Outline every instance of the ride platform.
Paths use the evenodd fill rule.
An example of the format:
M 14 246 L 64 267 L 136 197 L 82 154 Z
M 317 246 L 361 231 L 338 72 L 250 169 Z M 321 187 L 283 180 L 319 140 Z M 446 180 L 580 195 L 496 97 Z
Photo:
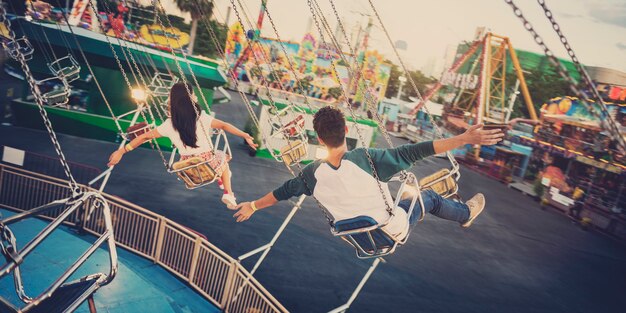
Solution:
M 220 310 L 166 270 L 149 260 L 118 247 L 119 270 L 115 279 L 109 284 L 98 289 L 94 296 L 97 312 L 120 313 L 160 312 L 167 313 L 220 312 Z M 64 226 L 53 233 L 27 257 L 20 267 L 26 293 L 32 297 L 42 292 L 60 276 L 81 253 L 90 247 L 95 238 L 91 235 L 78 235 Z M 37 235 L 48 223 L 44 220 L 33 218 L 10 225 L 18 243 L 23 245 Z M 109 265 L 108 254 L 105 249 L 101 248 L 68 280 L 71 281 L 92 273 L 108 271 Z M 16 305 L 22 304 L 14 290 L 13 278 L 9 275 L 0 280 L 0 296 Z M 89 313 L 88 303 L 84 302 L 76 312 Z M 12 216 L 14 212 L 0 208 L 0 214 L 4 217 Z

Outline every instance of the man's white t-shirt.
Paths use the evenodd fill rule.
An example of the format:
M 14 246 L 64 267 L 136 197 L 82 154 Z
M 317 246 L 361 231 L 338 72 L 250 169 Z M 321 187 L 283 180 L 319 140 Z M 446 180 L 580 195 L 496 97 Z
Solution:
M 159 134 L 170 139 L 175 147 L 178 148 L 179 154 L 183 156 L 195 155 L 210 151 L 212 151 L 212 143 L 210 142 L 211 134 L 211 124 L 214 118 L 203 111 L 200 116 L 199 120 L 196 124 L 196 134 L 197 140 L 196 145 L 199 147 L 195 148 L 189 147 L 184 145 L 177 130 L 174 129 L 171 118 L 166 119 L 163 123 L 156 128 Z

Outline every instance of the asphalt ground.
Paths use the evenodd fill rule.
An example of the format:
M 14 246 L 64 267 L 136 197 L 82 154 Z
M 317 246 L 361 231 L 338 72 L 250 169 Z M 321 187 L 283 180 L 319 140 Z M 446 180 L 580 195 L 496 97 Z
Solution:
M 460 195 L 466 199 L 478 192 L 484 193 L 487 200 L 486 210 L 469 229 L 462 229 L 456 224 L 430 215 L 414 229 L 408 243 L 379 266 L 353 304 L 351 312 L 624 312 L 626 307 L 626 250 L 623 245 L 593 232 L 583 231 L 563 216 L 552 211 L 543 211 L 533 199 L 477 173 L 461 168 Z M 323 214 L 312 199 L 307 199 L 257 272 L 257 279 L 291 312 L 325 312 L 342 304 L 347 300 L 372 261 L 357 260 L 352 248 L 331 235 Z M 221 192 L 216 185 L 190 191 L 166 171 L 158 153 L 147 149 L 138 149 L 125 156 L 115 170 L 105 191 L 140 205 L 200 232 L 219 248 L 236 257 L 268 242 L 292 208 L 287 202 L 257 213 L 246 223 L 236 223 L 220 200 Z M 259 198 L 291 176 L 283 165 L 272 160 L 251 157 L 240 139 L 230 136 L 234 156 L 231 162 L 234 189 L 239 202 Z M 63 135 L 58 136 L 68 160 L 104 169 L 109 153 L 118 148 L 116 144 Z M 0 144 L 53 156 L 54 151 L 46 132 L 0 125 Z M 231 103 L 215 106 L 217 117 L 243 128 L 248 113 L 237 95 Z M 430 158 L 419 163 L 413 170 L 420 178 L 448 165 L 444 159 Z M 402 139 L 393 138 L 396 145 L 404 143 Z

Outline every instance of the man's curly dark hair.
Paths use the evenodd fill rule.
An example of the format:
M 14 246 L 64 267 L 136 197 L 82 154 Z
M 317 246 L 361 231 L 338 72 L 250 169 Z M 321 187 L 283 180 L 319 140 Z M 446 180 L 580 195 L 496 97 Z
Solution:
M 324 144 L 330 148 L 335 148 L 341 146 L 344 142 L 346 133 L 345 131 L 346 123 L 344 115 L 339 109 L 330 106 L 326 106 L 315 113 L 313 121 L 313 126 L 318 136 L 324 143 Z

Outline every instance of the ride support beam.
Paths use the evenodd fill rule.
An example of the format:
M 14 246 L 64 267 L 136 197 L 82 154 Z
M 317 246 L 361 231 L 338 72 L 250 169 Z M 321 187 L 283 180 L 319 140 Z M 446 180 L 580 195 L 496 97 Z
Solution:
M 469 60 L 469 57 L 474 54 L 477 49 L 483 41 L 479 40 L 473 42 L 469 49 L 464 53 L 450 69 L 448 69 L 448 72 L 455 72 Z M 420 109 L 432 96 L 436 94 L 439 89 L 443 86 L 440 80 L 422 97 L 422 100 L 407 114 L 411 115 L 415 115 Z
M 505 38 L 506 45 L 508 46 L 512 62 L 516 72 L 517 77 L 520 83 L 520 88 L 530 116 L 532 120 L 538 121 L 538 119 L 533 102 L 531 97 L 524 77 L 523 72 L 516 54 L 515 50 L 511 44 L 510 40 L 507 38 Z

